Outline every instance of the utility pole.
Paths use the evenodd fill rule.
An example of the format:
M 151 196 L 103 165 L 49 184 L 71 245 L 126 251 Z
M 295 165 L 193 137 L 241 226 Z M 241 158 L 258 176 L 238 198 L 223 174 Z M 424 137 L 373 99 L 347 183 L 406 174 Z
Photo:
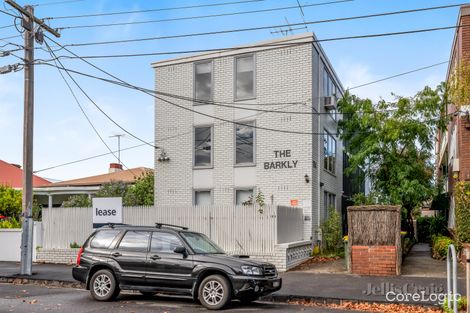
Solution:
M 115 136 L 118 140 L 118 162 L 121 166 L 122 165 L 121 162 L 121 154 L 120 156 L 121 151 L 120 140 L 121 142 L 121 137 L 123 137 L 126 135 L 124 134 L 116 134 L 108 137 L 110 138 L 114 138 Z
M 33 188 L 32 184 L 33 178 L 33 136 L 34 114 L 34 45 L 35 39 L 42 44 L 43 38 L 42 28 L 57 37 L 61 37 L 59 33 L 48 26 L 40 19 L 34 16 L 34 11 L 33 7 L 29 5 L 22 7 L 12 0 L 6 0 L 4 1 L 22 14 L 22 26 L 25 30 L 24 35 L 24 72 L 24 114 L 23 137 L 23 175 L 22 206 L 22 218 L 23 216 L 21 247 L 21 262 L 20 275 L 32 275 L 33 230 L 32 206 L 33 202 Z M 39 28 L 35 32 L 35 24 L 38 24 Z

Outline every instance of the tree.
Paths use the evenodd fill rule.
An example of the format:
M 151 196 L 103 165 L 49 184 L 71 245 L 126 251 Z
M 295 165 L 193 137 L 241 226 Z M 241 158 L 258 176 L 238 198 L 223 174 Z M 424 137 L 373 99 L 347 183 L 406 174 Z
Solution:
M 0 215 L 18 220 L 19 220 L 21 215 L 22 209 L 22 195 L 21 191 L 6 186 L 0 185 Z
M 128 187 L 128 189 L 123 201 L 125 206 L 137 206 L 144 205 L 148 206 L 154 204 L 154 173 L 151 171 L 146 171 L 137 179 L 134 185 Z
M 121 181 L 112 181 L 112 182 L 104 184 L 96 194 L 95 196 L 98 197 L 120 197 L 124 198 L 128 190 L 128 185 L 125 183 Z
M 442 84 L 434 90 L 427 86 L 413 97 L 401 97 L 395 96 L 395 101 L 388 102 L 382 100 L 375 106 L 370 99 L 362 99 L 348 93 L 338 102 L 338 108 L 345 118 L 339 122 L 340 137 L 345 141 L 346 151 L 349 156 L 350 165 L 346 171 L 347 175 L 359 167 L 363 168 L 365 173 L 371 180 L 376 191 L 380 193 L 389 203 L 401 205 L 405 211 L 409 236 L 413 236 L 412 211 L 424 201 L 429 200 L 437 190 L 433 174 L 434 169 L 433 158 L 433 150 L 436 130 L 446 128 L 447 118 L 444 114 L 447 99 L 444 86 Z
M 74 195 L 70 196 L 67 200 L 63 202 L 61 206 L 64 207 L 90 207 L 93 205 L 89 196 L 85 194 L 80 194 L 82 195 Z

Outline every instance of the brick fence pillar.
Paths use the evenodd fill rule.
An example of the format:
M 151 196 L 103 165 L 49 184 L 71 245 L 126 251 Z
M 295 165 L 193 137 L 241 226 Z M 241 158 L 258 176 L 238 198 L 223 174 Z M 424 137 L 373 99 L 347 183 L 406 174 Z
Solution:
M 372 206 L 360 206 L 348 207 L 348 227 L 349 231 L 348 235 L 350 270 L 351 273 L 362 275 L 383 276 L 388 276 L 399 275 L 401 271 L 401 258 L 402 258 L 400 229 L 401 225 L 400 206 L 382 206 L 374 205 Z

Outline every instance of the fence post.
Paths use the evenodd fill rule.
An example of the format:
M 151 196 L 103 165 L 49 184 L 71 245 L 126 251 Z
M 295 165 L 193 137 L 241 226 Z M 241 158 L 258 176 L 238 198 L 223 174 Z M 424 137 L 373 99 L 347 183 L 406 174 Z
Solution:
M 450 244 L 448 247 L 447 256 L 447 290 L 448 294 L 447 297 L 448 308 L 453 310 L 454 313 L 458 313 L 457 296 L 456 298 L 457 292 L 457 264 L 456 251 L 454 245 Z M 452 261 L 452 266 L 450 265 Z

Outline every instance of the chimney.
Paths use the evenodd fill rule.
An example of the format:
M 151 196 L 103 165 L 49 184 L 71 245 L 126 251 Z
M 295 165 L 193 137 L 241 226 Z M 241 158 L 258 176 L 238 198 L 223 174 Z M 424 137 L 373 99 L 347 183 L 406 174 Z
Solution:
M 109 173 L 113 173 L 118 172 L 123 170 L 123 168 L 121 164 L 115 163 L 110 163 L 109 169 Z

